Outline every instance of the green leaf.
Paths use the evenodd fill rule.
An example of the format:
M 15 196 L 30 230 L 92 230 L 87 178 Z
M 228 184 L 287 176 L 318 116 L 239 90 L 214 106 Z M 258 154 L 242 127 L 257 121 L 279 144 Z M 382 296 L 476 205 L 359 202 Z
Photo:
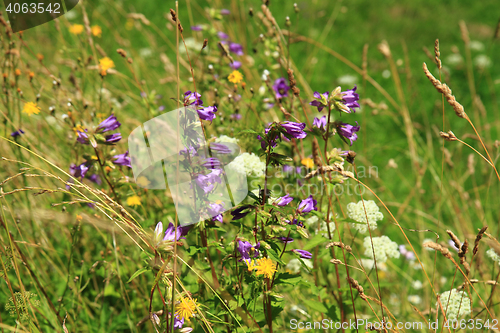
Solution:
M 309 307 L 314 310 L 318 311 L 322 313 L 326 313 L 328 312 L 328 308 L 322 303 L 317 301 L 311 300 L 303 300 L 304 303 Z
M 273 249 L 271 248 L 269 249 L 267 249 L 266 252 L 272 260 L 273 260 L 279 263 L 284 266 L 285 264 L 279 257 L 278 253 Z
M 274 283 L 274 284 L 278 285 L 281 284 L 285 284 L 296 285 L 303 280 L 301 276 L 288 273 L 279 273 Z
M 142 268 L 136 271 L 130 278 L 126 283 L 129 283 L 138 276 L 149 270 L 150 269 L 143 267 L 145 268 Z
M 307 242 L 303 248 L 303 250 L 307 250 L 307 251 L 314 248 L 322 243 L 326 242 L 328 240 L 320 233 L 316 235 L 311 239 Z

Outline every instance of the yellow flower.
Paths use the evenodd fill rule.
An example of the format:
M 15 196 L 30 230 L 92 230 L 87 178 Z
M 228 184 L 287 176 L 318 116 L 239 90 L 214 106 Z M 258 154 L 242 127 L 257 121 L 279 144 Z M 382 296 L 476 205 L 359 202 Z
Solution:
M 83 126 L 79 124 L 77 124 L 73 129 L 73 131 L 75 132 L 75 136 L 78 132 L 84 132 L 85 130 Z
M 82 33 L 84 29 L 84 26 L 80 24 L 73 24 L 72 26 L 71 24 L 69 31 L 73 34 L 78 35 Z
M 16 69 L 15 71 L 15 75 L 18 76 L 22 75 L 21 74 L 21 70 L 20 69 Z
M 257 267 L 254 261 L 253 260 L 249 260 L 251 261 L 247 262 L 248 270 L 250 272 L 256 268 Z
M 130 206 L 136 206 L 141 205 L 141 203 L 140 199 L 137 195 L 133 195 L 135 196 L 128 197 L 126 201 L 127 205 Z
M 236 70 L 232 72 L 228 77 L 229 82 L 236 83 L 234 84 L 241 82 L 243 78 L 242 74 L 238 71 Z
M 196 312 L 198 304 L 196 299 L 192 299 L 188 297 L 184 297 L 182 298 L 181 298 L 176 307 L 177 309 L 175 313 L 179 318 L 184 318 L 188 320 L 192 317 L 193 317 Z
M 36 114 L 40 113 L 41 109 L 38 107 L 36 103 L 31 102 L 27 102 L 24 106 L 22 112 L 28 114 L 30 117 L 32 114 Z
M 125 28 L 128 30 L 132 30 L 134 27 L 134 21 L 132 19 L 128 19 L 125 25 Z
M 76 216 L 76 220 L 79 222 L 81 222 L 83 218 L 81 215 L 77 214 Z
M 144 176 L 140 176 L 139 178 L 138 176 L 136 183 L 143 188 L 147 188 L 151 182 L 145 177 Z
M 95 25 L 91 27 L 91 31 L 92 35 L 97 37 L 101 37 L 102 31 L 101 27 L 97 25 Z
M 314 167 L 314 162 L 312 158 L 305 158 L 301 160 L 301 164 L 302 164 L 308 168 L 311 169 Z
M 257 268 L 256 274 L 259 275 L 264 275 L 268 278 L 271 279 L 276 271 L 276 265 L 271 259 L 267 258 L 263 258 L 261 259 L 257 259 L 256 269 Z
M 113 61 L 108 57 L 105 57 L 99 60 L 99 67 L 101 71 L 101 75 L 104 76 L 106 75 L 108 69 L 116 67 Z

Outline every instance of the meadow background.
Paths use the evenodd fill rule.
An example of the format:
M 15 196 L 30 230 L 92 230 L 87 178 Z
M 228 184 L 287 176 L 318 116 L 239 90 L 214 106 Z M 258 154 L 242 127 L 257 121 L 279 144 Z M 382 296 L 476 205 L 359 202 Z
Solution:
M 274 99 L 271 87 L 275 79 L 288 76 L 283 63 L 291 63 L 304 106 L 292 99 L 286 107 L 301 122 L 320 114 L 309 104 L 315 91 L 322 93 L 341 85 L 344 91 L 357 84 L 361 108 L 348 119 L 361 125 L 357 140 L 351 147 L 334 136 L 328 146 L 356 151 L 356 168 L 367 171 L 360 178 L 379 198 L 364 189 L 363 199 L 376 201 L 384 216 L 373 236 L 384 235 L 411 250 L 397 222 L 401 225 L 424 267 L 423 271 L 416 260 L 391 259 L 383 270 L 354 271 L 354 276 L 371 298 L 380 293 L 385 306 L 402 322 L 436 320 L 436 294 L 460 287 L 466 280 L 451 260 L 421 247 L 425 238 L 449 248 L 456 263 L 460 262 L 445 230 L 451 230 L 472 248 L 479 229 L 489 226 L 475 255 L 467 254 L 475 289 L 465 288 L 472 299 L 472 314 L 462 318 L 486 321 L 497 317 L 499 264 L 485 253 L 490 249 L 499 250 L 499 180 L 493 168 L 478 154 L 487 155 L 477 135 L 467 120 L 459 118 L 422 72 L 423 61 L 435 76 L 448 84 L 470 118 L 496 166 L 500 152 L 499 130 L 500 48 L 498 1 L 296 1 L 270 1 L 268 7 L 283 35 L 280 49 L 272 29 L 263 24 L 261 1 L 181 1 L 177 8 L 189 54 L 189 60 L 181 39 L 177 47 L 176 30 L 169 11 L 176 2 L 82 1 L 69 13 L 54 21 L 11 36 L 1 27 L 3 90 L 0 132 L 0 186 L 1 215 L 0 326 L 3 332 L 156 332 L 166 328 L 148 321 L 150 303 L 155 311 L 164 307 L 158 293 L 149 301 L 158 268 L 150 264 L 155 252 L 146 244 L 159 220 L 165 225 L 176 219 L 169 191 L 146 191 L 135 185 L 131 169 L 113 164 L 112 157 L 127 151 L 126 139 L 131 130 L 160 113 L 177 108 L 178 91 L 194 90 L 190 67 L 194 69 L 197 89 L 206 105 L 218 104 L 217 119 L 206 125 L 207 137 L 229 136 L 239 138 L 243 151 L 261 154 L 259 140 L 243 130 L 263 131 L 269 122 L 285 120 L 282 110 L 266 105 Z M 234 250 L 240 226 L 231 222 L 231 214 L 224 213 L 224 223 L 208 227 L 209 250 L 220 278 L 217 294 L 199 227 L 188 234 L 179 249 L 187 265 L 180 264 L 180 282 L 200 303 L 197 315 L 184 325 L 198 332 L 270 332 L 262 302 L 262 286 L 247 276 L 243 280 L 221 265 Z M 310 231 L 310 238 L 296 239 L 293 247 L 313 252 L 314 267 L 292 274 L 285 266 L 293 256 L 286 253 L 278 270 L 282 276 L 272 303 L 274 330 L 292 331 L 289 320 L 316 321 L 354 318 L 354 314 L 373 320 L 384 311 L 375 300 L 369 305 L 347 281 L 345 266 L 330 263 L 333 253 L 344 262 L 342 249 L 325 249 L 329 242 Z M 85 180 L 80 194 L 65 189 L 70 164 L 93 158 L 95 151 L 76 142 L 76 124 L 93 128 L 113 112 L 119 118 L 123 140 L 114 146 L 99 146 L 101 168 L 107 172 L 113 191 L 103 179 L 100 185 Z M 351 245 L 358 259 L 363 258 L 363 238 L 350 230 L 344 213 L 347 203 L 362 200 L 350 178 L 341 186 L 352 191 L 333 198 L 346 243 Z M 242 44 L 244 56 L 232 56 L 243 63 L 239 70 L 246 85 L 228 83 L 229 61 L 219 47 L 216 31 L 227 32 L 231 41 Z M 284 164 L 307 167 L 287 142 L 281 144 L 279 152 L 293 158 Z M 479 153 L 456 141 L 444 141 L 438 132 L 450 130 Z M 98 60 L 109 56 L 114 65 L 103 78 L 99 73 Z M 31 116 L 22 112 L 25 102 L 36 102 L 42 112 Z M 304 156 L 312 155 L 311 136 L 299 143 Z M 438 38 L 442 71 L 434 64 L 434 43 Z M 102 203 L 101 211 L 79 201 L 85 196 Z M 81 24 L 86 28 L 79 34 L 71 33 L 71 26 Z M 271 73 L 267 87 L 261 77 L 265 69 Z M 100 37 L 90 33 L 92 25 L 101 27 Z M 389 45 L 390 55 L 380 53 L 380 45 Z M 291 194 L 299 201 L 308 197 L 299 191 Z M 9 134 L 21 128 L 26 133 L 14 138 Z M 320 205 L 318 218 L 324 220 L 326 208 Z M 297 182 L 293 179 L 271 179 L 275 183 Z M 231 120 L 230 115 L 240 113 L 242 120 Z M 253 177 L 254 183 L 263 184 L 262 177 Z M 221 8 L 231 11 L 229 15 L 220 15 Z M 247 321 L 247 309 L 256 319 Z M 203 24 L 201 32 L 190 29 Z M 206 37 L 208 46 L 200 51 Z M 123 48 L 126 58 L 116 52 Z M 352 259 L 348 264 L 360 268 Z

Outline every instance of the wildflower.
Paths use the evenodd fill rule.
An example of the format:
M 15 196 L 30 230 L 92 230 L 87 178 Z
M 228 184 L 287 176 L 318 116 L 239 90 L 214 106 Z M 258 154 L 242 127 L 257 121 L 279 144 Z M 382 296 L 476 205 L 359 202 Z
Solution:
M 84 28 L 84 26 L 80 24 L 72 24 L 69 29 L 70 33 L 77 35 L 81 34 L 83 32 Z
M 257 269 L 256 274 L 259 275 L 263 275 L 269 279 L 271 279 L 276 271 L 276 265 L 271 259 L 267 258 L 263 258 L 261 259 L 257 259 L 256 262 L 256 266 L 255 268 Z
M 355 113 L 355 108 L 360 106 L 358 102 L 359 98 L 359 94 L 355 93 L 357 86 L 354 86 L 354 88 L 343 92 L 341 92 L 343 105 L 342 111 L 346 112 L 347 113 Z
M 73 177 L 83 179 L 90 168 L 90 166 L 88 162 L 85 162 L 77 166 L 76 164 L 71 164 L 70 166 L 70 170 L 69 172 Z
M 184 94 L 184 106 L 193 105 L 193 104 L 198 106 L 203 104 L 203 101 L 201 100 L 201 96 L 200 94 L 196 92 L 186 91 Z
M 313 127 L 315 127 L 319 129 L 326 130 L 327 121 L 326 116 L 323 116 L 320 118 L 315 117 L 313 121 Z
M 302 267 L 301 261 L 299 259 L 295 258 L 293 260 L 292 258 L 289 262 L 285 267 L 286 270 L 292 274 L 296 274 L 300 272 L 300 268 Z M 302 261 L 308 269 L 312 269 L 313 267 L 311 260 L 307 259 L 302 259 Z
M 500 257 L 497 253 L 493 248 L 490 248 L 486 253 L 487 256 L 494 261 L 495 261 L 500 264 Z
M 219 159 L 211 157 L 212 158 L 209 158 L 205 159 L 201 165 L 206 168 L 211 169 L 219 168 L 221 167 L 221 163 L 219 160 Z
M 93 36 L 98 37 L 100 38 L 102 33 L 102 30 L 100 26 L 96 25 L 95 25 L 91 27 L 91 32 Z
M 299 205 L 297 210 L 299 214 L 306 214 L 312 211 L 313 210 L 318 210 L 316 204 L 317 206 L 317 202 L 315 199 L 314 200 L 312 195 L 309 196 L 309 197 L 301 201 L 301 202 Z
M 416 295 L 409 295 L 408 298 L 407 298 L 410 303 L 417 305 L 421 304 L 422 300 L 422 298 L 420 296 Z
M 245 53 L 243 53 L 243 49 L 242 45 L 236 43 L 230 42 L 229 43 L 229 51 L 239 56 L 241 56 Z
M 183 319 L 188 319 L 194 316 L 198 306 L 197 301 L 198 300 L 187 297 L 182 297 L 178 302 L 176 306 L 177 310 L 175 313 L 176 316 Z
M 360 126 L 354 126 L 347 123 L 339 122 L 336 125 L 338 134 L 344 138 L 348 139 L 350 140 L 350 144 L 352 147 L 353 142 L 357 140 L 357 134 L 354 132 L 358 132 L 360 130 Z M 357 121 L 356 124 L 358 124 Z
M 30 102 L 28 102 L 24 104 L 24 106 L 22 112 L 28 114 L 29 116 L 40 113 L 41 109 L 38 107 L 36 103 Z
M 226 135 L 220 135 L 219 137 L 215 139 L 216 144 L 217 143 L 224 142 L 237 144 L 239 141 L 239 139 L 230 137 Z
M 209 121 L 214 121 L 212 120 L 216 118 L 215 112 L 217 112 L 217 107 L 215 106 L 209 106 L 202 109 L 198 110 L 197 111 L 200 118 L 201 119 Z
M 237 113 L 233 114 L 231 114 L 230 117 L 230 119 L 234 120 L 238 121 L 236 120 L 241 120 L 242 116 L 241 114 Z
M 368 225 L 372 231 L 377 228 L 377 221 L 383 219 L 383 215 L 376 204 L 373 200 L 362 200 L 357 203 L 349 203 L 347 206 L 347 213 L 348 217 L 354 220 L 359 223 L 350 223 L 351 227 L 354 228 L 363 234 L 367 232 Z
M 87 133 L 87 129 L 82 130 L 84 131 L 77 131 L 77 141 L 82 144 L 89 144 L 89 137 Z
M 243 241 L 239 240 L 238 243 L 238 250 L 241 255 L 241 259 L 238 261 L 245 261 L 247 264 L 251 262 L 251 257 L 256 258 L 259 256 L 259 252 L 260 251 L 256 250 L 260 248 L 260 243 L 259 241 L 256 245 L 252 245 L 249 241 Z
M 440 300 L 442 307 L 446 314 L 446 318 L 449 320 L 455 320 L 462 316 L 471 314 L 471 302 L 466 292 L 464 291 L 457 291 L 456 289 L 452 289 L 452 290 L 444 292 L 440 295 Z M 439 306 L 437 301 L 436 306 L 437 307 Z
M 453 240 L 449 239 L 448 242 L 449 246 L 454 249 L 454 250 L 458 252 L 460 250 L 455 244 Z
M 137 195 L 133 195 L 133 196 L 127 198 L 126 202 L 128 206 L 136 206 L 141 205 L 141 203 L 140 199 Z
M 229 82 L 237 84 L 243 80 L 243 76 L 242 75 L 239 71 L 235 70 L 228 76 L 228 78 Z
M 10 135 L 15 138 L 16 137 L 17 137 L 25 133 L 22 129 L 20 129 L 16 131 L 11 133 Z
M 315 100 L 311 101 L 309 104 L 318 108 L 318 112 L 321 112 L 324 107 L 328 105 L 328 100 L 329 92 L 324 92 L 326 93 L 321 94 L 317 92 L 314 92 L 313 97 L 314 95 Z
M 288 96 L 288 91 L 290 88 L 291 87 L 287 85 L 286 80 L 286 79 L 282 77 L 277 79 L 276 79 L 273 86 L 273 90 L 275 91 L 276 98 L 279 99 Z
M 412 282 L 412 287 L 417 290 L 419 290 L 423 288 L 423 285 L 421 281 L 417 280 L 416 280 Z
M 165 234 L 162 240 L 167 242 L 167 241 L 171 242 L 180 240 L 182 236 L 186 235 L 190 228 L 189 226 L 185 227 L 178 226 L 176 230 L 174 224 L 170 222 L 165 232 Z
M 228 65 L 232 68 L 232 69 L 237 70 L 240 68 L 241 68 L 242 64 L 240 61 L 233 61 L 233 62 Z
M 399 258 L 400 254 L 397 243 L 391 241 L 386 235 L 378 237 L 373 237 L 371 241 L 370 237 L 365 237 L 363 244 L 365 248 L 364 254 L 369 257 L 373 259 L 373 251 L 375 253 L 375 257 L 378 263 L 385 263 L 389 257 L 395 258 Z M 373 242 L 373 247 L 374 251 L 372 249 L 372 240 Z
M 18 68 L 14 70 L 16 71 L 14 72 L 15 76 L 20 76 L 21 74 L 21 70 Z
M 174 318 L 174 329 L 182 329 L 182 328 L 184 324 L 185 319 L 184 318 L 180 318 L 180 320 L 178 315 L 175 315 Z M 181 330 L 184 331 L 183 333 L 187 331 Z M 187 327 L 186 329 L 188 329 Z
M 306 137 L 307 133 L 303 131 L 305 127 L 305 123 L 298 123 L 287 121 L 288 122 L 281 123 L 281 125 L 286 131 L 289 135 L 297 139 L 302 139 Z
M 285 220 L 289 225 L 296 225 L 300 227 L 303 227 L 304 226 L 303 222 L 296 219 L 291 220 L 293 221 Z
M 204 192 L 205 194 L 211 192 L 214 188 L 216 183 L 222 184 L 222 181 L 220 177 L 222 173 L 222 170 L 218 169 L 212 169 L 210 173 L 206 175 L 200 174 L 196 177 L 195 181 L 198 185 Z
M 209 203 L 207 209 L 208 214 L 213 217 L 213 220 L 216 220 L 222 223 L 222 214 L 224 211 L 224 202 L 218 201 L 214 203 Z
M 261 161 L 260 157 L 252 153 L 246 153 L 246 152 L 237 156 L 234 160 L 229 163 L 226 167 L 235 171 L 241 174 L 244 174 L 248 176 L 260 177 L 264 176 L 265 170 L 265 166 L 266 168 L 265 162 Z
M 107 118 L 99 124 L 96 130 L 96 133 L 102 133 L 114 130 L 120 127 L 121 123 L 119 122 L 114 114 L 113 114 Z
M 301 160 L 301 164 L 302 164 L 308 168 L 308 169 L 312 169 L 314 166 L 314 162 L 312 158 L 308 157 L 306 158 L 305 158 Z
M 244 217 L 250 213 L 251 211 L 252 213 L 252 206 L 248 205 L 244 205 L 231 211 L 231 215 L 233 216 L 233 221 L 238 220 Z
M 286 244 L 290 243 L 294 241 L 294 239 L 290 237 L 278 237 L 277 239 Z
M 128 157 L 129 152 L 127 150 L 124 154 L 116 155 L 113 156 L 114 160 L 113 163 L 117 165 L 121 165 L 126 166 L 131 168 L 131 161 L 129 155 Z
M 107 70 L 115 67 L 115 65 L 113 61 L 108 57 L 103 57 L 105 58 L 99 59 L 99 64 L 100 74 L 103 76 L 107 75 Z
M 195 31 L 199 31 L 203 30 L 203 26 L 201 25 L 194 25 L 196 26 L 191 26 L 191 30 Z
M 211 151 L 215 152 L 219 154 L 231 154 L 232 152 L 232 151 L 229 146 L 222 143 L 211 143 L 210 146 Z
M 278 206 L 285 206 L 289 204 L 293 199 L 294 198 L 289 195 L 290 194 L 286 194 L 286 195 L 277 199 L 274 203 Z
M 301 258 L 306 259 L 310 259 L 312 258 L 312 254 L 309 252 L 304 250 L 300 250 L 294 249 L 291 251 L 299 255 L 300 255 Z
M 230 10 L 226 9 L 221 9 L 220 12 L 221 15 L 230 15 Z
M 153 242 L 156 246 L 157 245 L 161 242 L 162 238 L 161 238 L 163 231 L 163 225 L 161 221 L 159 222 L 158 222 L 155 228 L 153 236 Z
M 399 250 L 402 255 L 408 260 L 414 260 L 415 258 L 415 254 L 411 251 L 409 251 L 407 250 L 405 245 L 404 244 L 400 244 L 402 245 L 399 245 Z
M 221 40 L 229 39 L 229 36 L 225 33 L 220 31 L 218 32 L 217 33 L 218 38 L 223 39 Z
M 101 185 L 102 183 L 102 181 L 99 175 L 97 174 L 92 174 L 88 179 L 93 182 L 97 184 L 97 185 Z

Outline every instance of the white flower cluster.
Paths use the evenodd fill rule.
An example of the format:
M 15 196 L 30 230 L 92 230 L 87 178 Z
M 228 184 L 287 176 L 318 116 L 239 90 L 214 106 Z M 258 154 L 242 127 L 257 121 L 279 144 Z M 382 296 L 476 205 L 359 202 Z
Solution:
M 400 258 L 400 253 L 398 249 L 398 244 L 392 241 L 386 235 L 379 237 L 373 237 L 373 246 L 377 263 L 385 263 L 389 257 L 396 258 Z M 363 244 L 365 248 L 364 254 L 369 257 L 373 259 L 373 254 L 371 242 L 370 237 L 365 237 Z
M 329 238 L 328 232 L 328 228 L 326 222 L 327 221 L 319 221 L 318 217 L 314 215 L 305 220 L 306 225 L 310 226 L 315 232 L 317 235 L 320 231 L 322 235 L 322 236 L 326 238 Z M 332 221 L 334 215 L 330 214 L 330 223 L 329 221 L 330 230 L 331 234 L 332 232 L 332 236 L 334 236 L 333 232 L 336 230 L 334 221 Z M 318 228 L 318 222 L 320 225 L 319 231 Z
M 258 156 L 252 153 L 247 153 L 245 152 L 238 156 L 232 161 L 227 165 L 227 167 L 234 170 L 239 173 L 244 174 L 248 176 L 254 176 L 259 177 L 264 176 L 265 168 L 265 162 L 261 161 Z
M 230 137 L 225 135 L 222 135 L 215 139 L 216 144 L 217 143 L 223 142 L 232 143 L 238 144 L 239 139 Z
M 471 303 L 466 292 L 462 291 L 457 291 L 456 289 L 452 289 L 452 290 L 444 292 L 440 295 L 440 301 L 443 308 L 446 312 L 446 316 L 448 320 L 454 320 L 464 315 L 469 315 L 471 312 Z M 438 306 L 438 303 L 435 304 Z
M 369 271 L 375 269 L 375 261 L 372 259 L 367 259 L 363 258 L 359 260 L 362 266 L 363 266 L 365 270 Z M 377 260 L 377 269 L 380 271 L 387 271 L 387 265 L 384 263 L 378 262 Z
M 494 261 L 495 261 L 500 264 L 500 257 L 491 247 L 486 253 L 487 256 Z
M 362 200 L 357 203 L 349 203 L 347 206 L 347 211 L 348 217 L 360 223 L 350 223 L 351 227 L 357 229 L 361 233 L 366 233 L 369 225 L 372 230 L 377 228 L 377 221 L 383 219 L 383 215 L 376 204 L 373 200 Z
M 296 258 L 293 259 L 292 258 L 286 266 L 285 265 L 286 270 L 290 272 L 291 274 L 295 274 L 299 273 L 302 266 L 300 260 Z M 308 259 L 302 259 L 302 260 L 306 266 L 310 269 L 314 268 L 313 267 L 312 261 Z

